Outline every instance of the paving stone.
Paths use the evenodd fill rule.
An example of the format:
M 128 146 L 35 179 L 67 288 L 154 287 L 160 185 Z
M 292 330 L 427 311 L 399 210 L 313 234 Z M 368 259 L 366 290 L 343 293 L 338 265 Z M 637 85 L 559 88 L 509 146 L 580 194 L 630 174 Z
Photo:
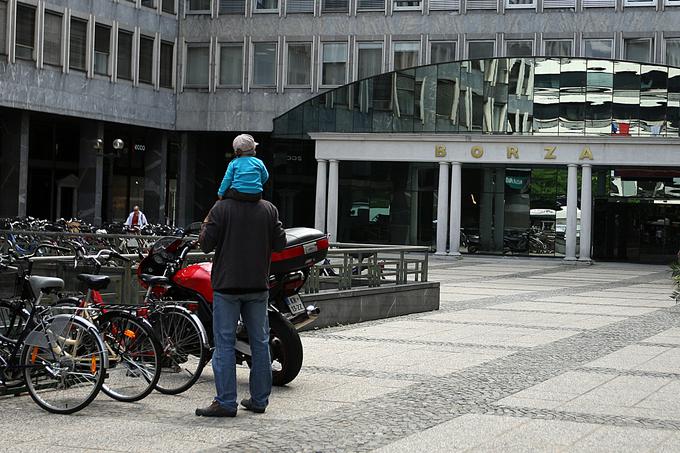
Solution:
M 195 418 L 193 408 L 208 404 L 215 393 L 210 366 L 196 386 L 176 398 L 154 393 L 141 402 L 128 405 L 113 402 L 102 396 L 82 412 L 71 417 L 56 417 L 39 410 L 25 395 L 17 398 L 0 397 L 0 445 L 12 445 L 12 451 L 78 451 L 85 445 L 134 451 L 344 452 L 451 451 L 532 451 L 635 450 L 680 451 L 680 347 L 680 308 L 667 298 L 668 274 L 666 267 L 601 263 L 589 267 L 565 266 L 553 260 L 501 259 L 485 257 L 453 261 L 433 257 L 430 278 L 443 281 L 441 313 L 425 313 L 303 333 L 305 357 L 302 372 L 289 386 L 274 389 L 267 412 L 260 416 L 242 411 L 232 420 Z M 248 396 L 247 367 L 237 369 L 239 397 Z M 33 433 L 31 444 L 8 441 L 26 438 L 26 433 Z M 98 435 L 78 436 L 84 430 Z

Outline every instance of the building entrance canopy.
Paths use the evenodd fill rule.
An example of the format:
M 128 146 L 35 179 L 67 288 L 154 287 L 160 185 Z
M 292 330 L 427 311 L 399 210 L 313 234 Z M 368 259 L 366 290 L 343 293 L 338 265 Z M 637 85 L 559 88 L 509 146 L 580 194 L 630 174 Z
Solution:
M 680 116 L 680 68 L 659 65 L 597 59 L 532 57 L 481 59 L 435 64 L 391 72 L 358 81 L 332 90 L 308 100 L 274 120 L 274 136 L 307 139 L 310 133 L 322 132 L 353 133 L 505 134 L 551 136 L 646 136 L 678 137 Z

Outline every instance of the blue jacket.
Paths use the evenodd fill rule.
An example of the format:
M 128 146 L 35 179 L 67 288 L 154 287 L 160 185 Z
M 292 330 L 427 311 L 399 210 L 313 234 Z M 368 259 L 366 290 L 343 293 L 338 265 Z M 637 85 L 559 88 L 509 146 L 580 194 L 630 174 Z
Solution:
M 250 194 L 255 194 L 263 192 L 263 186 L 269 178 L 268 172 L 265 166 L 261 160 L 255 157 L 249 156 L 242 156 L 232 160 L 229 164 L 221 184 L 218 191 L 218 196 L 224 196 L 225 192 L 231 188 L 243 193 Z

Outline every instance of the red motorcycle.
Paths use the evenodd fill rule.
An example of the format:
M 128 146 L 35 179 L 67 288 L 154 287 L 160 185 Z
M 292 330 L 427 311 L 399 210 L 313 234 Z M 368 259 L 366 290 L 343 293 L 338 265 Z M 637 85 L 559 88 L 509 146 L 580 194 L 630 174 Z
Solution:
M 302 366 L 303 350 L 298 330 L 316 319 L 320 311 L 312 305 L 305 307 L 298 293 L 305 283 L 314 264 L 326 258 L 329 245 L 328 237 L 320 231 L 307 228 L 292 228 L 286 230 L 287 246 L 283 251 L 272 253 L 269 284 L 269 306 L 270 344 L 272 363 L 273 384 L 279 386 L 289 383 L 297 376 Z M 210 279 L 212 263 L 208 262 L 186 265 L 188 253 L 196 247 L 196 241 L 187 237 L 179 238 L 169 237 L 157 241 L 139 265 L 138 276 L 143 286 L 150 280 L 143 274 L 165 276 L 161 285 L 152 289 L 156 295 L 182 303 L 200 319 L 208 335 L 210 346 L 214 347 L 212 323 L 212 312 L 213 292 Z M 250 365 L 251 355 L 245 326 L 239 321 L 236 338 L 236 362 Z M 196 230 L 190 227 L 187 231 Z

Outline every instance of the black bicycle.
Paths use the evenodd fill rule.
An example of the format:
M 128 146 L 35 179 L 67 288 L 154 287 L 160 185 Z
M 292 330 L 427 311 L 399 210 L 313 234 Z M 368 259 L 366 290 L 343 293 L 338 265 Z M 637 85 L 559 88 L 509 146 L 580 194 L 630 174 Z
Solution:
M 17 272 L 22 285 L 22 294 L 31 296 L 16 299 L 0 300 L 0 388 L 5 391 L 20 390 L 24 387 L 38 405 L 49 412 L 61 414 L 70 414 L 81 410 L 94 400 L 102 387 L 106 373 L 108 358 L 104 343 L 96 327 L 85 319 L 74 314 L 53 315 L 50 308 L 40 305 L 43 295 L 63 289 L 64 281 L 57 278 L 33 276 L 23 270 L 22 262 L 29 262 L 38 249 L 52 246 L 40 245 L 34 253 L 20 257 L 12 253 L 0 258 L 0 271 L 8 270 Z

